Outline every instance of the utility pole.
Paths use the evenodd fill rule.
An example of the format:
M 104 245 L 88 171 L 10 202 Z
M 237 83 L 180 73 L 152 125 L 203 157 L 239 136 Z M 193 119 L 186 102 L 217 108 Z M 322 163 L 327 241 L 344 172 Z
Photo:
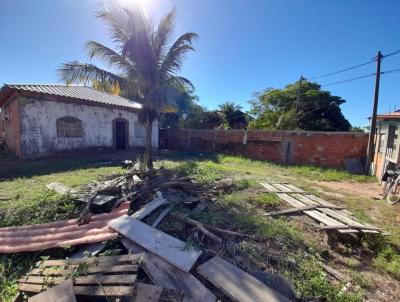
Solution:
M 305 78 L 301 75 L 299 82 L 299 86 L 297 92 L 296 108 L 296 112 L 298 112 L 300 103 L 301 90 L 303 81 Z
M 377 60 L 377 67 L 375 85 L 375 91 L 374 96 L 373 109 L 371 118 L 369 138 L 368 141 L 367 156 L 365 170 L 365 174 L 369 174 L 369 172 L 370 166 L 373 160 L 374 152 L 374 138 L 376 130 L 376 119 L 378 103 L 379 93 L 380 77 L 381 71 L 380 73 L 381 62 L 383 57 L 380 51 L 378 51 Z

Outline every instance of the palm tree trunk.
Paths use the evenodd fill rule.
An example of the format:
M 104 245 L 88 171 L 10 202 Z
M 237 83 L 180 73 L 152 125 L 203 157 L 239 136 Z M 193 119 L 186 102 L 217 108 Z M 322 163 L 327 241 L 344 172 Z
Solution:
M 147 168 L 152 169 L 153 167 L 152 148 L 152 123 L 146 123 L 146 142 L 145 157 Z

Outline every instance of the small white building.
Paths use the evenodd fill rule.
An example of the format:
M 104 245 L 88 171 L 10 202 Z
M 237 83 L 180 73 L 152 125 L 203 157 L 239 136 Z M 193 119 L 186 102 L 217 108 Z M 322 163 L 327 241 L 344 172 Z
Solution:
M 0 138 L 14 154 L 20 158 L 32 158 L 48 156 L 57 153 L 76 150 L 102 150 L 127 151 L 135 148 L 145 146 L 145 130 L 138 122 L 138 112 L 141 108 L 141 104 L 118 96 L 105 93 L 83 86 L 49 85 L 4 85 L 0 91 Z M 158 123 L 153 124 L 152 143 L 154 149 L 158 148 Z

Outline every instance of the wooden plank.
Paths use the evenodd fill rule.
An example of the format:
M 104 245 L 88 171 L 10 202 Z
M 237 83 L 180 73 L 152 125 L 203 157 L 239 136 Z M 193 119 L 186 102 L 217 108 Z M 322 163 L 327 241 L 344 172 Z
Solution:
M 274 187 L 268 183 L 266 182 L 259 182 L 263 187 L 267 189 L 267 191 L 272 192 L 278 192 L 281 190 L 278 190 Z
M 28 302 L 76 302 L 75 294 L 71 280 L 64 280 L 63 282 L 58 285 L 47 290 L 37 295 L 33 296 L 28 299 Z
M 106 256 L 89 258 L 67 259 L 52 260 L 38 261 L 35 265 L 43 267 L 54 266 L 77 265 L 82 263 L 89 264 L 103 265 L 106 264 L 113 264 L 121 262 L 132 262 L 137 263 L 140 258 L 141 254 L 127 254 L 129 255 Z
M 165 209 L 163 212 L 160 213 L 160 214 L 154 222 L 153 221 L 152 227 L 155 228 L 156 228 L 161 221 L 167 216 L 170 211 L 170 208 Z
M 284 185 L 289 188 L 294 192 L 304 193 L 303 192 L 305 191 L 301 189 L 293 185 L 294 184 L 285 183 Z
M 138 268 L 137 264 L 133 265 L 118 265 L 94 266 L 90 267 L 85 271 L 87 274 L 106 273 L 112 273 L 133 272 L 137 272 Z M 34 275 L 55 276 L 70 274 L 76 271 L 77 266 L 73 267 L 69 266 L 68 268 L 59 268 L 49 267 L 44 269 L 38 268 L 33 269 L 29 274 L 30 276 Z
M 311 194 L 306 194 L 306 196 L 314 201 L 315 201 L 320 204 L 329 206 L 333 206 L 335 204 L 329 203 L 331 202 L 326 201 L 321 198 Z M 345 209 L 344 209 L 340 211 L 340 212 L 345 215 L 352 216 L 353 214 L 349 211 Z
M 310 210 L 308 211 L 304 211 L 304 213 L 312 218 L 329 226 L 329 225 L 334 226 L 340 225 L 344 227 L 345 229 L 346 225 L 328 216 L 327 215 L 316 210 Z M 295 207 L 298 207 L 305 206 L 305 204 L 298 200 L 291 196 L 285 193 L 277 193 L 278 197 L 284 200 L 290 204 Z M 352 232 L 359 232 L 356 230 L 352 230 Z
M 89 285 L 91 284 L 96 285 L 100 284 L 104 285 L 117 284 L 133 284 L 136 279 L 136 275 L 91 275 L 87 276 L 79 276 L 74 278 L 73 283 L 75 285 Z M 36 276 L 27 276 L 19 279 L 18 282 L 21 283 L 44 284 L 59 284 L 66 280 L 66 276 L 60 277 Z
M 126 296 L 132 296 L 134 291 L 134 286 L 100 286 L 74 286 L 74 291 L 76 296 L 80 295 L 91 296 L 107 296 L 111 297 Z M 44 290 L 43 286 L 36 284 L 20 283 L 18 288 L 22 291 L 27 292 L 40 292 Z
M 71 193 L 76 193 L 76 191 L 71 188 L 66 186 L 59 182 L 53 182 L 46 185 L 46 187 L 50 190 L 54 191 L 59 194 L 64 195 Z
M 131 217 L 137 219 L 137 220 L 141 220 L 159 207 L 167 203 L 168 203 L 166 199 L 165 200 L 160 192 L 154 200 L 147 204 L 139 210 L 132 214 Z
M 289 302 L 290 300 L 284 296 L 267 286 L 252 276 L 218 256 L 215 257 L 198 267 L 198 272 L 209 281 L 223 292 L 234 301 L 239 302 L 269 301 L 270 302 Z
M 277 183 L 273 183 L 275 184 L 271 184 L 280 190 L 282 192 L 290 193 L 293 192 L 291 189 L 282 184 Z
M 352 219 L 345 215 L 344 215 L 337 211 L 327 208 L 321 208 L 320 211 L 347 225 L 351 228 L 357 229 L 363 231 L 363 229 L 364 225 Z M 298 194 L 293 195 L 303 202 L 309 205 L 317 205 L 319 204 L 306 196 L 299 194 Z M 379 233 L 375 230 L 371 230 L 366 227 L 365 226 L 365 231 L 368 232 L 372 232 Z
M 171 265 L 156 255 L 149 253 L 144 253 L 140 261 L 140 265 L 144 270 L 149 278 L 153 281 L 154 284 L 167 288 L 180 289 L 185 293 L 183 301 L 191 301 L 214 302 L 216 301 L 216 297 L 198 280 L 190 273 L 184 272 Z
M 270 216 L 291 215 L 296 214 L 297 214 L 300 212 L 308 210 L 313 210 L 321 208 L 325 208 L 328 206 L 320 205 L 314 205 L 312 206 L 305 206 L 292 208 L 288 209 L 273 211 L 265 213 L 265 215 Z M 335 207 L 335 209 L 340 209 L 340 207 Z
M 163 232 L 157 230 L 138 220 L 131 218 L 127 214 L 109 222 L 108 225 L 115 230 L 132 241 L 159 256 L 171 264 L 176 266 L 182 270 L 188 272 L 202 253 L 191 247 L 188 247 L 186 243 Z
M 148 284 L 137 282 L 135 288 L 135 293 L 133 299 L 128 301 L 137 302 L 150 302 L 154 301 L 167 302 L 181 302 L 183 297 L 183 292 L 178 290 L 164 288 Z

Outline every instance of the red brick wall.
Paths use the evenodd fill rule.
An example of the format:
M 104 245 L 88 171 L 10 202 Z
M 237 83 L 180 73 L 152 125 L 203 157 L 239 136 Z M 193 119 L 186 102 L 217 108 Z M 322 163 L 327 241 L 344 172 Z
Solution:
M 344 159 L 359 157 L 365 157 L 368 138 L 367 134 L 359 133 L 329 132 L 287 131 L 260 131 L 226 130 L 196 130 L 180 129 L 178 130 L 160 130 L 160 147 L 175 150 L 185 150 L 209 152 L 217 152 L 240 155 L 255 159 L 266 160 L 281 163 L 308 164 L 322 166 L 342 168 Z

